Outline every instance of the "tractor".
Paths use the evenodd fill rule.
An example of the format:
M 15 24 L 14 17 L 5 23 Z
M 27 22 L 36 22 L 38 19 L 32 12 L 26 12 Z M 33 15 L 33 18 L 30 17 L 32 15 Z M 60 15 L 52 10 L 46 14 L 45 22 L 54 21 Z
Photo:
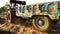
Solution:
M 60 19 L 60 2 L 58 1 L 51 2 L 41 3 L 34 4 L 28 5 L 27 6 L 25 1 L 21 1 L 13 0 L 15 1 L 11 0 L 10 0 L 10 4 L 7 16 L 7 21 L 10 23 L 14 23 L 16 17 L 17 19 L 18 17 L 23 19 L 24 21 L 24 19 L 29 22 L 31 22 L 36 29 L 40 31 L 50 31 L 52 29 L 53 25 L 57 25 L 55 24 L 59 23 Z

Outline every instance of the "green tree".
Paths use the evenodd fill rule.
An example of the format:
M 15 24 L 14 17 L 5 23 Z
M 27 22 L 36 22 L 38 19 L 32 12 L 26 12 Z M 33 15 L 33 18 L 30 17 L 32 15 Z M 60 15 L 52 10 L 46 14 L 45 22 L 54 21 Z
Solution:
M 0 12 L 7 12 L 7 8 L 5 7 L 1 7 L 0 10 Z

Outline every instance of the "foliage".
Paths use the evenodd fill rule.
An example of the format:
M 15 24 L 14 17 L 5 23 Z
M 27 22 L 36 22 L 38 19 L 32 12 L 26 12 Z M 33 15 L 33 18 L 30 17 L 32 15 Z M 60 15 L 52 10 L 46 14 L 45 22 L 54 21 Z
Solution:
M 1 7 L 0 10 L 0 12 L 7 12 L 7 8 L 5 7 Z

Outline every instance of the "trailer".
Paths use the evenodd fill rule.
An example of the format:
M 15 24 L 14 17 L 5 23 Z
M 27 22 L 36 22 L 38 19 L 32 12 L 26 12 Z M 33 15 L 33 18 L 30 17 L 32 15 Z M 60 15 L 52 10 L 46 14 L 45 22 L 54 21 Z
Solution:
M 52 2 L 41 3 L 29 5 L 28 4 L 27 6 L 25 1 L 10 1 L 10 7 L 8 11 L 7 17 L 7 21 L 11 23 L 14 23 L 16 17 L 17 18 L 20 17 L 18 18 L 23 18 L 23 21 L 25 19 L 27 21 L 31 22 L 36 29 L 40 31 L 50 31 L 52 29 L 53 25 L 57 24 L 60 20 L 60 1 Z

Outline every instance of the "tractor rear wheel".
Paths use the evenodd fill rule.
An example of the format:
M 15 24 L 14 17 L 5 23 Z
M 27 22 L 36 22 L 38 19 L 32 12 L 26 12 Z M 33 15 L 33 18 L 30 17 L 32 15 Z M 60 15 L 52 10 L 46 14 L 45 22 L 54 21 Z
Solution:
M 48 17 L 37 17 L 32 20 L 33 24 L 34 27 L 40 31 L 50 31 L 52 27 L 52 25 Z

